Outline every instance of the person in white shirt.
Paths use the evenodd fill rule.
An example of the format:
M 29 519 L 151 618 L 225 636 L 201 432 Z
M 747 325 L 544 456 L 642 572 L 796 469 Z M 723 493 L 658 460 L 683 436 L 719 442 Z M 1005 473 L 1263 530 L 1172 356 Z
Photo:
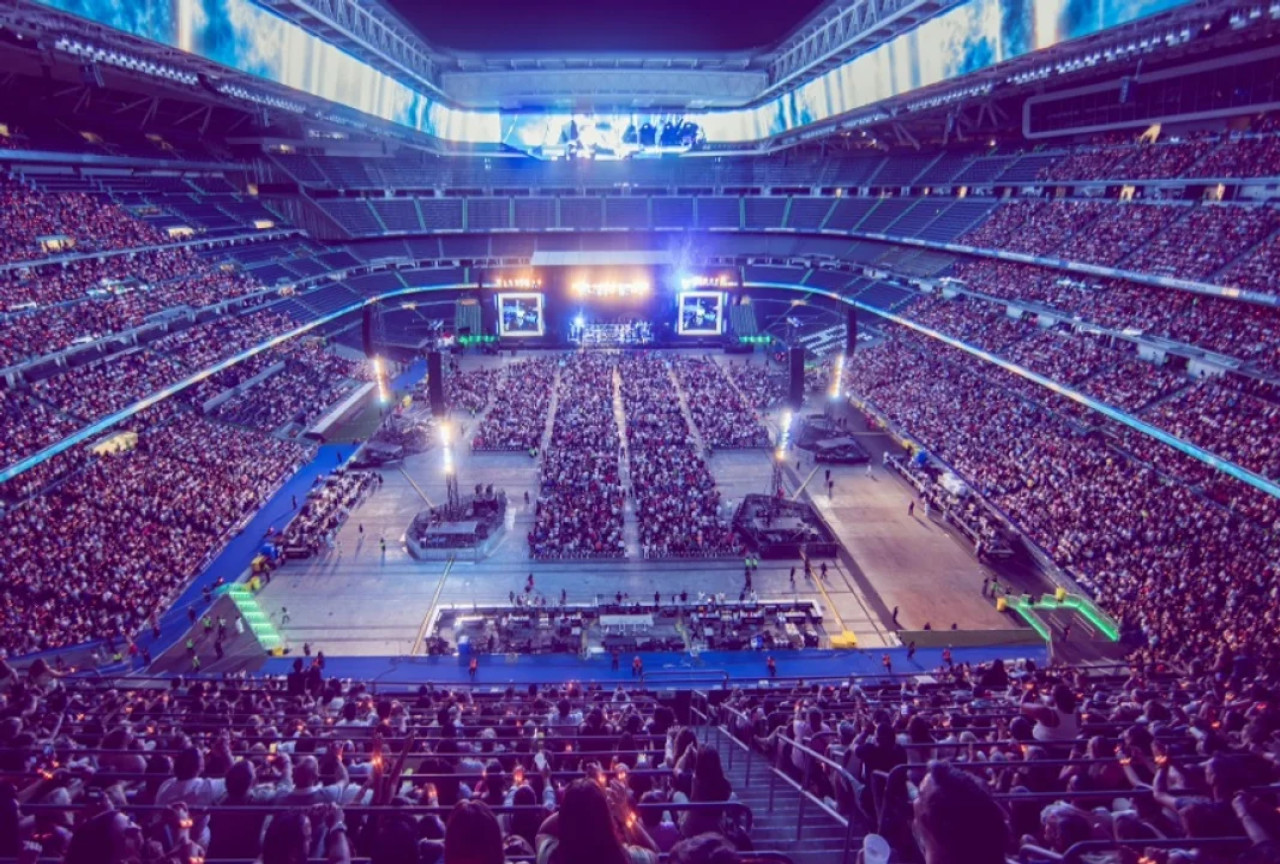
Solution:
M 200 777 L 204 769 L 204 756 L 198 748 L 190 747 L 180 752 L 174 762 L 174 777 L 164 782 L 157 792 L 155 804 L 162 806 L 183 801 L 192 811 L 205 811 L 205 815 L 195 817 L 191 835 L 201 846 L 207 848 L 210 842 L 207 809 L 226 794 L 225 782 L 221 779 Z

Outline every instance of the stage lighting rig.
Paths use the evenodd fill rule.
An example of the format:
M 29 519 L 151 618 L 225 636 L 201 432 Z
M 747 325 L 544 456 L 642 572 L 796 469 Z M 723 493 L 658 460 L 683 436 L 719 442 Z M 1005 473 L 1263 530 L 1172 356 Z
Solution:
M 579 298 L 598 297 L 602 298 L 619 297 L 639 297 L 649 295 L 651 288 L 649 281 L 643 279 L 625 280 L 591 280 L 582 279 L 573 282 L 570 287 L 572 294 Z
M 790 443 L 790 429 L 793 418 L 792 411 L 783 411 L 781 418 L 780 428 L 772 466 L 771 495 L 775 498 L 782 497 L 785 493 L 785 489 L 783 477 L 783 467 L 787 458 L 787 453 Z
M 845 362 L 845 355 L 842 353 L 836 357 L 833 367 L 833 373 L 828 394 L 830 399 L 834 401 L 839 399 L 841 394 L 843 373 Z

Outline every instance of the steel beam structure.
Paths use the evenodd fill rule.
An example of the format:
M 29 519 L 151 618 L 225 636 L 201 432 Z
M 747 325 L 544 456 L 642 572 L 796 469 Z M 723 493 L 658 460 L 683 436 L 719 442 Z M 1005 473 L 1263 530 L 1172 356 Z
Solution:
M 772 52 L 768 68 L 770 84 L 758 98 L 766 98 L 795 87 L 955 5 L 962 0 L 835 0 L 823 8 Z
M 379 3 L 362 3 L 357 0 L 254 0 L 260 5 L 288 19 L 314 35 L 348 52 L 394 78 L 422 88 L 438 97 L 445 96 L 438 83 L 438 71 L 444 57 L 415 35 L 414 31 Z

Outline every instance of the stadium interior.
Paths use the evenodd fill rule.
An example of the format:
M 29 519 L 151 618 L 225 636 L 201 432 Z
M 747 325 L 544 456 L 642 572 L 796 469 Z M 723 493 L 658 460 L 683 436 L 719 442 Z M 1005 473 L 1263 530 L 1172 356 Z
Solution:
M 302 863 L 773 864 L 1266 864 L 1280 851 L 1280 4 L 1209 0 L 806 0 L 741 23 L 715 2 L 488 4 L 470 9 L 395 0 L 0 0 L 0 864 Z

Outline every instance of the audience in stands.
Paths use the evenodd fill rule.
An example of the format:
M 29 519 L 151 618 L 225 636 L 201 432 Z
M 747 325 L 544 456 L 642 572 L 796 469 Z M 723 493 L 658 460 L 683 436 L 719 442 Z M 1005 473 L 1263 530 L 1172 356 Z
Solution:
M 37 190 L 28 183 L 7 176 L 0 178 L 0 261 L 23 261 L 50 257 L 59 252 L 45 248 L 50 239 L 56 239 L 70 245 L 69 251 L 80 252 L 130 248 L 161 244 L 167 239 L 163 233 L 141 221 L 131 218 L 127 212 L 113 203 L 105 203 L 91 196 L 76 192 L 57 193 Z
M 1280 623 L 1280 605 L 1267 588 L 1280 573 L 1280 543 L 1269 526 L 1248 521 L 1200 497 L 1193 489 L 1165 481 L 1141 454 L 1133 456 L 1101 437 L 1086 434 L 1054 413 L 1067 401 L 1040 390 L 1037 404 L 1024 399 L 1014 375 L 994 370 L 979 375 L 965 354 L 905 332 L 895 332 L 888 341 L 865 352 L 848 369 L 848 387 L 944 461 L 1001 510 L 1097 596 L 1105 609 L 1142 637 L 1145 652 L 1186 661 L 1214 650 L 1222 638 L 1245 639 Z M 956 416 L 956 402 L 983 406 L 981 411 Z M 1147 440 L 1150 450 L 1168 449 Z
M 27 653 L 104 638 L 131 639 L 155 611 L 165 610 L 189 578 L 205 566 L 240 523 L 252 515 L 305 458 L 306 451 L 298 446 L 166 407 L 139 421 L 136 447 L 94 459 L 52 491 L 4 511 L 0 519 L 0 627 L 0 646 L 11 653 Z

